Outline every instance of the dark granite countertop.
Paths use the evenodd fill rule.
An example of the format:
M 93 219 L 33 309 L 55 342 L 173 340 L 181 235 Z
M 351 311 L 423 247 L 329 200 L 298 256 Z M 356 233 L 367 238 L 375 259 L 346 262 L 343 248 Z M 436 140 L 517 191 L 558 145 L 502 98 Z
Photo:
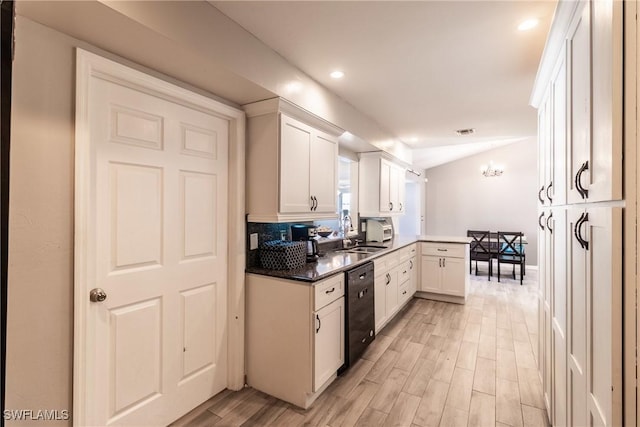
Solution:
M 386 255 L 416 242 L 431 242 L 465 244 L 469 244 L 470 238 L 463 237 L 441 236 L 394 236 L 393 240 L 382 243 L 388 248 L 372 254 L 352 253 L 338 250 L 327 252 L 324 256 L 320 257 L 316 263 L 308 263 L 304 266 L 298 269 L 292 270 L 273 270 L 255 267 L 245 269 L 246 273 L 270 276 L 286 279 L 313 283 L 339 273 L 360 265 L 379 257 Z M 380 245 L 380 243 L 372 243 L 370 244 Z

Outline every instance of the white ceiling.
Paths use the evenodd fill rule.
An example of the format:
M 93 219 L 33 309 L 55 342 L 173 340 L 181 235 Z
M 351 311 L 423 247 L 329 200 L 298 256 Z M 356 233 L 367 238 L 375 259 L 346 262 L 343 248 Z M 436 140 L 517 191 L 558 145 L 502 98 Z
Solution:
M 536 111 L 527 104 L 555 7 L 556 1 L 237 1 L 215 1 L 213 5 L 301 70 L 362 112 L 414 149 L 414 165 L 425 168 L 536 135 Z M 527 18 L 537 18 L 541 23 L 531 31 L 519 32 L 517 26 Z M 474 136 L 456 136 L 455 129 L 476 128 Z M 329 73 L 336 69 L 344 70 L 346 76 L 340 80 L 330 78 Z

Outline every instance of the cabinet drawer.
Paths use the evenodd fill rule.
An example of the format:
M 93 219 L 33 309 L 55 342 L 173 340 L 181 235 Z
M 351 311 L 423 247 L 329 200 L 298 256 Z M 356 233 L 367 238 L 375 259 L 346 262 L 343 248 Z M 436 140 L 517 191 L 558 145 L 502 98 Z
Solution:
M 399 304 L 402 304 L 408 300 L 412 295 L 412 290 L 410 284 L 410 280 L 409 282 L 408 280 L 403 283 L 401 283 L 398 289 L 398 296 Z
M 414 264 L 414 261 L 408 260 L 403 262 L 399 265 L 398 272 L 398 283 L 402 285 L 402 284 L 410 279 L 413 271 L 412 264 Z
M 417 254 L 417 245 L 413 244 L 399 250 L 399 257 L 400 261 L 404 261 L 409 259 Z
M 427 255 L 443 257 L 447 257 L 464 258 L 465 256 L 467 245 L 462 244 L 444 243 L 439 243 L 429 242 L 427 243 L 422 243 L 421 252 L 422 255 Z
M 344 274 L 341 273 L 314 285 L 314 309 L 316 311 L 335 300 L 344 295 Z

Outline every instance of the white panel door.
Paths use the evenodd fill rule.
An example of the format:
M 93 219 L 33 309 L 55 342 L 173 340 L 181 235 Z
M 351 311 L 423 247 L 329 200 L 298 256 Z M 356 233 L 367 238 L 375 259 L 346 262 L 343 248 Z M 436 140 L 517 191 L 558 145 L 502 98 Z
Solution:
M 316 198 L 316 206 L 313 212 L 333 213 L 337 213 L 337 170 L 338 144 L 334 137 L 315 131 L 310 149 L 310 164 L 309 171 L 310 187 L 309 194 Z
M 552 355 L 551 355 L 553 386 L 552 396 L 553 400 L 553 425 L 567 425 L 567 343 L 566 339 L 567 333 L 567 261 L 569 257 L 567 251 L 567 241 L 572 238 L 571 231 L 567 226 L 567 210 L 562 208 L 554 208 L 552 218 L 549 222 L 551 229 L 549 236 L 553 253 L 552 266 L 553 264 L 551 305 L 552 339 Z
M 227 301 L 227 191 L 229 122 L 212 114 L 112 81 L 91 77 L 89 83 L 89 124 L 91 160 L 88 247 L 87 331 L 90 338 L 86 347 L 88 380 L 86 418 L 90 425 L 165 425 L 225 388 L 227 383 L 226 305 Z M 94 287 L 103 289 L 108 297 L 102 302 L 89 302 L 88 291 Z
M 569 419 L 568 425 L 583 426 L 588 425 L 586 416 L 587 398 L 586 392 L 587 388 L 587 313 L 586 262 L 585 249 L 578 239 L 579 225 L 584 218 L 585 210 L 579 207 L 572 207 L 568 209 L 567 226 L 572 233 L 572 237 L 567 241 L 568 266 L 568 283 L 569 289 L 567 349 L 568 353 L 568 401 L 569 409 L 568 413 Z
M 461 296 L 465 297 L 466 275 L 466 264 L 463 258 L 448 258 L 442 258 L 441 277 L 441 292 L 452 295 Z
M 340 298 L 316 312 L 312 323 L 314 326 L 314 376 L 313 391 L 319 390 L 329 378 L 331 378 L 344 363 L 345 327 L 345 301 L 344 296 Z
M 427 292 L 435 292 L 440 293 L 441 289 L 441 274 L 442 258 L 433 256 L 423 256 L 421 258 L 420 272 L 421 272 L 420 290 Z
M 586 251 L 587 323 L 587 364 L 586 368 L 587 390 L 587 418 L 592 425 L 603 426 L 620 425 L 621 414 L 612 412 L 616 401 L 616 408 L 621 408 L 622 364 L 622 347 L 621 343 L 622 329 L 622 225 L 622 208 L 593 207 L 586 210 L 588 217 L 580 228 L 579 233 L 588 243 Z
M 376 333 L 378 333 L 385 322 L 387 318 L 386 313 L 386 287 L 391 278 L 388 272 L 375 277 L 374 282 L 374 313 L 376 329 Z
M 567 199 L 568 203 L 579 203 L 585 200 L 575 183 L 584 188 L 588 188 L 590 170 L 589 168 L 591 136 L 591 79 L 590 32 L 590 9 L 585 2 L 580 5 L 581 10 L 577 14 L 570 33 L 567 47 L 568 51 L 569 67 L 568 81 L 570 92 L 568 111 L 569 115 L 569 137 L 567 150 L 569 157 L 567 164 L 568 170 L 568 188 Z
M 562 205 L 566 204 L 567 184 L 566 153 L 567 141 L 567 109 L 566 60 L 566 52 L 564 48 L 561 53 L 552 78 L 552 98 L 551 102 L 552 110 L 552 115 L 550 119 L 552 123 L 551 143 L 550 152 L 549 182 L 547 185 L 551 187 L 547 193 L 548 198 L 552 199 L 552 205 Z
M 379 199 L 380 203 L 379 208 L 380 212 L 388 212 L 391 210 L 390 187 L 390 177 L 392 166 L 390 163 L 385 160 L 381 159 L 380 162 L 380 187 L 379 185 L 380 193 L 380 197 Z
M 399 192 L 399 188 L 400 176 L 398 168 L 394 165 L 390 165 L 389 176 L 389 204 L 391 212 L 400 212 Z
M 310 212 L 313 205 L 310 198 L 310 172 L 310 153 L 312 141 L 312 129 L 308 126 L 281 113 L 281 122 L 280 135 L 281 141 L 280 150 L 280 213 L 303 213 Z
M 622 112 L 623 102 L 623 30 L 622 17 L 623 1 L 590 1 L 591 12 L 592 44 L 592 128 L 589 187 L 589 201 L 622 200 L 622 144 L 623 116 Z

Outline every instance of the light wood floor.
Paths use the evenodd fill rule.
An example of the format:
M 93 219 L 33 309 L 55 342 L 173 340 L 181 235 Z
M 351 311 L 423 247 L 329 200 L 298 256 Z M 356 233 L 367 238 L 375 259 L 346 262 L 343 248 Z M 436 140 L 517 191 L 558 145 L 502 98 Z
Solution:
M 224 391 L 172 424 L 176 426 L 331 426 L 547 426 L 541 386 L 536 366 L 537 352 L 537 280 L 535 271 L 529 271 L 522 287 L 518 281 L 502 278 L 500 284 L 495 277 L 489 283 L 486 276 L 472 276 L 470 294 L 466 306 L 419 299 L 412 300 L 376 338 L 363 357 L 346 373 L 335 381 L 308 410 L 303 410 L 250 388 L 238 392 Z

